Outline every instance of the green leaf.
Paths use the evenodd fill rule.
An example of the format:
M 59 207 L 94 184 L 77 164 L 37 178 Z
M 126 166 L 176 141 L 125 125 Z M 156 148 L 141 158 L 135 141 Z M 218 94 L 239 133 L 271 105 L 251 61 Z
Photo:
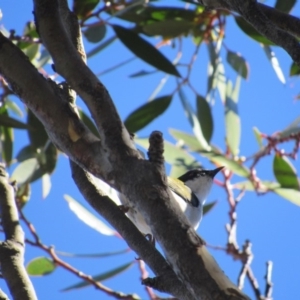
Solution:
M 275 5 L 275 9 L 279 10 L 286 13 L 289 13 L 294 6 L 296 2 L 296 0 L 277 0 Z
M 275 176 L 277 180 L 280 184 L 282 188 L 287 188 L 291 189 L 300 190 L 300 187 L 299 182 L 297 176 L 296 170 L 287 157 L 278 155 L 274 155 L 273 166 L 273 171 Z
M 136 56 L 132 56 L 134 57 L 130 57 L 130 58 L 120 62 L 115 65 L 108 68 L 104 70 L 97 74 L 97 77 L 100 77 L 113 71 L 114 71 L 119 68 L 124 66 L 125 65 L 130 63 L 136 59 Z
M 279 133 L 279 137 L 284 138 L 290 136 L 292 134 L 296 134 L 300 132 L 300 116 L 296 118 L 289 126 Z
M 178 77 L 181 77 L 175 66 L 159 51 L 152 45 L 148 42 L 142 38 L 136 33 L 132 31 L 118 25 L 114 25 L 113 28 L 116 34 L 122 43 L 137 56 L 149 64 L 160 70 L 169 74 L 174 75 Z
M 57 150 L 55 146 L 54 146 L 49 140 L 48 143 L 46 147 L 45 146 L 46 150 L 42 148 L 42 151 L 37 151 L 36 157 L 37 157 L 39 165 L 37 169 L 34 173 L 32 177 L 30 178 L 30 182 L 32 182 L 40 178 L 45 174 L 51 174 L 54 170 L 56 166 L 57 160 Z
M 37 257 L 29 262 L 26 267 L 26 269 L 29 275 L 34 276 L 42 276 L 47 275 L 53 272 L 56 268 L 56 266 L 53 261 L 46 257 Z
M 209 144 L 213 133 L 213 121 L 211 109 L 210 105 L 208 103 L 205 98 L 199 95 L 197 95 L 197 100 L 196 98 L 197 104 L 197 114 L 203 134 L 204 137 L 208 144 Z
M 101 23 L 102 24 L 97 24 L 93 26 L 88 27 L 84 32 L 84 36 L 86 37 L 89 42 L 96 43 L 101 41 L 105 36 L 106 32 L 106 28 L 105 24 Z
M 17 104 L 13 101 L 7 97 L 6 99 L 5 97 L 5 105 L 8 110 L 16 114 L 17 116 L 22 117 L 23 117 L 23 112 Z
M 18 182 L 17 183 L 21 185 L 25 183 L 30 181 L 33 176 L 33 175 L 38 168 L 39 167 L 39 163 L 37 159 L 38 158 L 32 158 L 25 160 L 19 164 L 13 172 L 11 176 L 11 180 L 14 181 L 14 180 Z
M 261 133 L 257 127 L 253 127 L 253 131 L 256 139 L 258 143 L 260 150 L 263 146 L 262 137 Z
M 249 78 L 248 77 L 249 71 L 249 67 L 245 59 L 238 53 L 233 52 L 229 50 L 227 52 L 227 58 L 226 56 L 227 61 L 230 65 L 239 75 L 245 79 Z
M 68 195 L 64 195 L 65 200 L 67 201 L 70 209 L 77 217 L 87 225 L 89 226 L 100 233 L 104 235 L 111 236 L 116 236 L 117 232 L 109 227 L 93 214 L 82 205 L 74 199 Z
M 13 142 L 14 138 L 13 129 L 8 127 L 0 127 L 0 133 L 2 149 L 2 158 L 5 162 L 7 166 L 9 166 L 12 160 L 13 146 Z
M 28 133 L 30 141 L 32 146 L 37 149 L 38 148 L 44 147 L 46 143 L 48 140 L 48 135 L 45 130 L 44 126 L 34 114 L 29 110 L 28 109 L 27 123 L 28 125 L 31 129 Z
M 99 45 L 95 47 L 95 48 L 91 50 L 86 54 L 87 56 L 87 58 L 91 58 L 91 57 L 104 49 L 117 39 L 117 37 L 115 36 L 113 36 L 111 37 Z
M 23 35 L 24 37 L 35 38 L 39 38 L 39 36 L 36 29 L 35 23 L 32 21 L 28 22 L 27 22 L 23 31 Z M 40 45 L 36 44 L 35 44 L 30 41 L 19 40 L 17 43 L 17 46 L 23 51 L 28 47 L 33 46 L 35 47 Z
M 12 128 L 4 126 L 0 126 L 0 140 L 1 142 L 0 147 L 1 151 L 1 156 L 2 160 L 6 163 L 7 166 L 9 166 L 12 160 L 13 144 L 14 136 L 14 132 Z M 1 107 L 1 112 L 0 116 L 9 117 L 6 105 L 5 105 Z
M 26 23 L 23 33 L 23 35 L 28 37 L 35 38 L 39 38 L 39 36 L 36 29 L 35 22 L 31 21 L 30 21 Z
M 129 248 L 121 250 L 108 252 L 100 253 L 79 254 L 73 253 L 64 252 L 60 251 L 56 251 L 56 253 L 62 256 L 78 258 L 103 258 L 117 255 L 124 254 L 130 252 L 130 250 Z
M 300 206 L 300 192 L 294 189 L 282 188 L 277 188 L 273 190 L 275 193 L 286 199 L 299 206 Z
M 243 177 L 247 177 L 250 176 L 250 173 L 248 169 L 234 160 L 226 157 L 220 153 L 212 152 L 200 152 L 201 155 L 208 158 L 208 159 L 214 163 L 219 166 L 224 166 L 234 173 L 238 175 Z
M 40 53 L 40 45 L 38 44 L 32 43 L 34 44 L 29 45 L 29 46 L 22 50 L 27 57 L 28 57 L 29 61 L 33 61 L 36 57 L 37 58 Z
M 267 190 L 272 190 L 280 187 L 280 185 L 276 182 L 264 181 L 260 181 L 260 186 L 259 184 L 258 192 L 263 193 L 269 191 Z M 233 188 L 241 190 L 253 191 L 255 190 L 253 184 L 253 183 L 248 180 L 247 181 L 239 182 L 234 184 L 233 187 Z
M 20 129 L 28 129 L 31 127 L 24 123 L 15 119 L 4 114 L 0 114 L 0 125 L 2 126 L 15 128 Z
M 204 204 L 203 211 L 203 215 L 207 214 L 207 213 L 213 209 L 217 203 L 217 201 L 215 201 L 210 203 L 209 203 L 205 205 Z
M 170 96 L 164 96 L 156 99 L 143 105 L 134 111 L 128 116 L 124 122 L 124 123 L 126 127 L 129 132 L 136 132 L 143 128 L 156 118 L 162 114 L 169 106 L 172 100 L 172 95 L 168 95 Z
M 153 74 L 157 72 L 156 70 L 152 71 L 148 71 L 142 70 L 141 71 L 134 73 L 128 76 L 131 78 L 135 78 L 143 76 L 145 76 Z
M 184 94 L 182 89 L 179 89 L 179 95 L 180 99 L 185 111 L 185 113 L 192 127 L 193 131 L 195 135 L 198 140 L 202 150 L 204 150 L 209 151 L 211 148 L 205 138 L 202 130 L 201 125 L 190 104 L 186 98 L 185 94 Z
M 48 173 L 45 173 L 42 177 L 42 196 L 44 200 L 49 194 L 51 190 L 51 179 Z
M 40 178 L 45 174 L 51 174 L 54 170 L 56 166 L 57 158 L 57 150 L 52 143 L 48 142 L 47 147 L 41 150 L 40 149 L 36 149 L 30 145 L 26 146 L 21 149 L 16 158 L 20 163 L 15 170 L 17 178 L 16 180 L 21 184 L 28 182 L 32 182 Z M 22 164 L 25 163 L 25 165 Z
M 95 136 L 99 137 L 99 134 L 97 129 L 94 123 L 91 119 L 83 110 L 79 110 L 79 114 L 81 119 L 84 123 Z
M 227 85 L 227 89 L 225 105 L 225 114 L 226 140 L 230 150 L 233 155 L 236 156 L 239 154 L 239 148 L 241 133 L 241 124 L 237 106 L 241 79 L 238 75 L 235 87 L 233 90 L 231 81 L 228 81 Z
M 158 7 L 158 6 L 147 5 L 147 7 L 144 3 L 139 5 L 135 5 L 127 9 L 122 10 L 121 13 L 113 11 L 108 12 L 121 19 L 133 22 L 142 26 L 147 24 L 151 24 L 155 22 L 162 22 L 166 20 L 186 21 L 195 22 L 195 19 L 199 17 L 203 20 L 202 13 L 200 9 L 194 10 L 196 9 L 190 9 L 175 7 L 166 6 L 162 6 Z
M 262 47 L 264 50 L 265 54 L 266 54 L 268 59 L 270 62 L 273 69 L 274 70 L 277 77 L 284 85 L 286 82 L 283 72 L 279 64 L 279 62 L 275 54 L 270 47 L 271 46 L 266 45 L 262 45 Z
M 226 82 L 225 69 L 221 58 L 218 53 L 219 53 L 218 44 L 215 45 L 214 43 L 210 42 L 207 44 L 210 60 L 209 59 L 208 72 L 207 91 L 207 95 L 206 97 L 208 101 L 208 102 L 213 101 L 213 92 L 214 94 L 216 88 L 218 89 L 220 96 L 221 99 L 223 103 L 225 102 L 226 94 Z
M 199 142 L 195 136 L 182 131 L 181 131 L 174 129 L 169 129 L 169 133 L 181 144 L 183 143 L 184 145 L 188 147 L 190 151 L 194 151 L 196 152 L 201 150 L 201 146 L 200 146 Z
M 164 38 L 174 38 L 183 35 L 187 35 L 191 29 L 195 26 L 195 23 L 185 20 L 178 20 L 175 19 L 171 20 L 165 20 L 157 22 L 150 23 L 143 26 L 142 29 L 145 34 L 152 36 L 161 36 Z
M 273 43 L 269 40 L 256 31 L 256 29 L 254 29 L 252 25 L 251 25 L 241 17 L 236 15 L 235 20 L 239 28 L 250 37 L 255 40 L 265 45 L 274 45 L 274 43 Z
M 41 54 L 39 58 L 34 62 L 35 67 L 38 69 L 42 68 L 44 66 L 49 62 L 50 62 L 51 58 L 50 53 L 45 49 L 44 48 L 41 52 Z
M 36 156 L 36 152 L 32 146 L 30 145 L 26 145 L 28 146 L 23 147 L 19 152 L 16 157 L 16 159 L 19 161 L 17 162 L 21 162 L 30 158 L 35 158 Z
M 105 280 L 109 279 L 123 272 L 133 265 L 134 262 L 129 262 L 118 267 L 101 274 L 93 276 L 92 278 L 94 281 L 101 282 Z M 86 281 L 80 281 L 80 282 L 71 286 L 65 288 L 61 291 L 67 291 L 79 288 L 82 288 L 90 285 L 92 284 Z
M 300 75 L 300 67 L 294 62 L 293 62 L 290 68 L 290 74 L 288 75 L 292 76 L 296 76 Z
M 196 161 L 194 157 L 190 155 L 187 151 L 177 147 L 169 142 L 165 141 L 164 144 L 164 153 L 165 159 L 169 164 L 174 165 L 181 166 L 181 165 L 186 167 L 186 169 L 190 169 L 198 167 L 200 167 L 199 163 Z
M 91 12 L 97 5 L 99 2 L 99 0 L 74 0 L 73 5 L 73 10 L 76 15 L 81 19 L 83 19 L 88 16 Z

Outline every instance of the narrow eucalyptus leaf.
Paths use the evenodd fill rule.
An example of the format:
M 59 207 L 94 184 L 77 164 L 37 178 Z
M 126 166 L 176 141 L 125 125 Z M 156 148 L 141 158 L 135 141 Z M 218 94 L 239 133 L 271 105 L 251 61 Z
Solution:
M 254 134 L 259 146 L 259 148 L 262 148 L 263 147 L 263 143 L 261 133 L 257 127 L 253 127 L 253 130 Z
M 11 180 L 13 181 L 13 180 L 17 181 L 17 183 L 21 185 L 22 184 L 26 182 L 29 182 L 33 175 L 36 170 L 38 169 L 39 165 L 37 158 L 30 158 L 26 160 L 25 160 L 19 164 L 13 172 L 11 176 Z
M 295 167 L 292 164 L 287 157 L 278 155 L 275 155 L 273 161 L 273 171 L 275 176 L 277 180 L 280 184 L 282 188 L 287 188 L 291 189 L 300 190 L 300 187 Z
M 229 50 L 227 52 L 227 58 L 226 56 L 227 61 L 236 72 L 245 79 L 249 78 L 248 77 L 249 71 L 249 67 L 245 59 L 238 53 L 233 52 Z
M 115 276 L 123 272 L 129 268 L 133 265 L 133 262 L 130 262 L 108 271 L 92 277 L 93 280 L 99 282 L 106 280 Z M 85 280 L 84 281 L 80 281 L 80 282 L 71 286 L 65 288 L 61 291 L 67 291 L 79 288 L 82 288 L 91 285 L 91 283 L 90 283 Z
M 44 126 L 34 114 L 29 110 L 28 109 L 27 124 L 32 129 L 28 131 L 29 138 L 32 146 L 37 149 L 37 148 L 44 147 L 48 139 L 48 135 L 45 130 Z
M 179 90 L 179 95 L 180 99 L 185 111 L 185 113 L 191 125 L 196 138 L 197 138 L 202 150 L 209 151 L 210 151 L 211 148 L 204 136 L 201 126 L 201 125 L 194 111 L 186 97 L 182 89 Z
M 90 58 L 96 54 L 104 49 L 116 40 L 118 38 L 115 36 L 113 36 L 111 37 L 105 41 L 88 52 L 87 53 L 87 58 Z
M 68 202 L 69 207 L 74 214 L 82 221 L 87 225 L 89 226 L 100 233 L 104 235 L 110 236 L 114 236 L 118 233 L 114 230 L 109 227 L 103 222 L 93 214 L 89 211 L 82 205 L 74 199 L 68 195 L 64 195 L 65 200 Z
M 275 51 L 272 51 L 271 47 L 267 45 L 262 45 L 262 49 L 263 48 L 266 55 L 271 64 L 272 67 L 277 77 L 280 81 L 281 83 L 285 84 L 286 82 L 286 80 L 283 72 L 279 64 L 279 62 L 274 52 Z
M 218 201 L 215 201 L 204 205 L 203 210 L 203 215 L 207 214 L 209 211 L 210 211 L 216 206 L 217 202 Z
M 190 151 L 199 151 L 201 148 L 201 144 L 200 146 L 199 142 L 195 136 L 185 132 L 171 128 L 170 130 L 169 128 L 169 132 L 178 142 L 178 143 L 182 144 L 188 147 Z
M 165 111 L 169 106 L 172 100 L 172 95 L 168 95 L 170 96 L 164 96 L 156 99 L 143 105 L 134 111 L 128 116 L 124 122 L 125 125 L 129 132 L 136 132 L 143 128 L 156 118 L 165 112 Z
M 275 5 L 275 9 L 282 11 L 282 12 L 289 13 L 294 6 L 297 1 L 295 0 L 277 0 Z
M 178 77 L 181 77 L 177 69 L 163 54 L 147 41 L 142 38 L 136 33 L 134 31 L 130 30 L 118 25 L 114 25 L 113 28 L 116 34 L 122 43 L 137 56 L 149 64 L 160 70 L 169 74 L 174 75 Z
M 226 140 L 230 150 L 233 155 L 236 156 L 239 154 L 239 149 L 241 133 L 241 122 L 239 117 L 237 104 L 238 100 L 238 89 L 240 88 L 236 89 L 238 81 L 234 90 L 232 87 L 232 83 L 228 80 L 225 107 L 225 114 Z
M 213 131 L 213 119 L 212 115 L 211 108 L 207 101 L 203 96 L 197 95 L 197 100 L 196 98 L 197 106 L 197 113 L 198 119 L 200 123 L 204 138 L 205 138 L 208 144 L 209 144 L 212 137 Z
M 12 160 L 13 148 L 14 133 L 12 128 L 8 127 L 0 127 L 1 136 L 2 150 L 2 158 L 5 162 L 7 166 L 9 166 Z
M 20 121 L 9 116 L 4 114 L 0 114 L 0 126 L 10 127 L 18 129 L 29 129 L 30 127 L 30 126 Z
M 300 206 L 300 191 L 294 190 L 296 189 L 282 188 L 277 188 L 273 190 L 275 193 L 288 200 L 294 204 Z

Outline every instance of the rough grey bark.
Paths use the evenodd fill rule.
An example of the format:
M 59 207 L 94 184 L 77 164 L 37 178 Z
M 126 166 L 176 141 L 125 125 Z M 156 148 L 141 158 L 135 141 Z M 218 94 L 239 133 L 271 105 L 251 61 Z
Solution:
M 300 21 L 298 18 L 290 16 L 264 5 L 259 3 L 255 0 L 198 0 L 198 2 L 209 8 L 224 9 L 237 12 L 261 34 L 277 45 L 281 46 L 291 57 L 298 66 L 300 66 L 300 46 L 298 40 L 292 35 L 295 35 L 299 37 L 300 33 L 299 29 Z
M 52 82 L 43 78 L 23 55 L 21 51 L 0 34 L 0 71 L 9 83 L 12 88 L 35 114 L 43 124 L 53 142 L 83 169 L 102 179 L 129 198 L 132 202 L 141 212 L 164 251 L 167 260 L 186 290 L 192 295 L 190 299 L 248 299 L 229 280 L 219 268 L 207 251 L 203 241 L 190 226 L 186 218 L 170 200 L 171 194 L 167 187 L 165 174 L 162 162 L 162 148 L 156 156 L 150 153 L 150 161 L 144 160 L 136 149 L 128 133 L 120 119 L 112 100 L 104 86 L 83 62 L 82 55 L 77 52 L 68 34 L 70 30 L 65 25 L 66 19 L 61 20 L 58 0 L 36 0 L 34 9 L 38 30 L 44 44 L 52 56 L 56 70 L 80 96 L 86 104 L 98 128 L 100 139 L 91 134 L 79 119 L 72 104 L 65 100 L 59 88 Z M 162 144 L 162 137 L 155 132 L 155 139 L 151 142 L 152 150 Z M 142 259 L 146 260 L 147 253 L 136 243 L 136 249 Z M 175 290 L 174 280 L 173 287 L 168 287 L 172 294 Z M 111 212 L 118 213 L 115 207 Z M 144 238 L 140 236 L 139 241 Z
M 14 190 L 8 179 L 4 166 L 0 164 L 0 201 L 1 221 L 6 240 L 0 242 L 0 255 L 1 273 L 7 284 L 13 299 L 18 300 L 33 300 L 37 299 L 34 289 L 23 264 L 24 262 L 24 252 L 25 248 L 24 233 L 19 223 L 19 219 L 15 199 Z M 4 294 L 1 290 L 1 299 L 5 299 Z

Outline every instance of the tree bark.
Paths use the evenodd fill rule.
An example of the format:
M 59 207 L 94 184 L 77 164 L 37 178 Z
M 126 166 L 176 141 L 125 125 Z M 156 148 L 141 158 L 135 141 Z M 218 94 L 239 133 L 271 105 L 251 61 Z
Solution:
M 18 300 L 33 300 L 37 299 L 34 289 L 23 264 L 24 262 L 24 252 L 25 248 L 24 233 L 19 223 L 18 211 L 16 206 L 13 187 L 9 182 L 4 166 L 0 165 L 0 201 L 1 221 L 5 235 L 5 241 L 0 242 L 0 254 L 1 272 L 7 284 L 13 299 Z M 5 299 L 5 294 L 1 291 L 1 299 Z
M 193 299 L 249 299 L 237 289 L 224 274 L 207 251 L 203 241 L 196 233 L 180 210 L 170 199 L 171 195 L 166 183 L 166 178 L 162 160 L 162 136 L 157 132 L 153 134 L 150 140 L 149 160 L 144 160 L 136 149 L 126 129 L 121 121 L 113 102 L 104 86 L 85 64 L 68 34 L 69 30 L 61 19 L 59 5 L 57 0 L 36 0 L 34 10 L 38 30 L 42 40 L 53 58 L 56 70 L 78 94 L 86 104 L 98 128 L 100 139 L 91 134 L 80 120 L 72 104 L 65 100 L 59 88 L 52 82 L 43 78 L 24 56 L 20 50 L 3 36 L 0 36 L 0 71 L 10 84 L 12 88 L 36 115 L 43 124 L 53 142 L 75 162 L 86 171 L 103 180 L 130 199 L 141 213 L 150 227 L 156 239 L 161 245 L 167 260 L 177 277 Z M 137 244 L 135 249 L 142 259 L 147 260 L 147 252 Z M 156 282 L 160 280 L 158 275 Z

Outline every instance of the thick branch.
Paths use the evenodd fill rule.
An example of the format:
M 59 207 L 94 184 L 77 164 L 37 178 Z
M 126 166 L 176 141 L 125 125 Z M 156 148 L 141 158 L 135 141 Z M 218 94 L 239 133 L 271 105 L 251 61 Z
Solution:
M 261 3 L 257 4 L 262 11 L 275 25 L 283 30 L 288 32 L 298 37 L 300 37 L 300 29 L 299 31 L 300 25 L 300 19 L 296 17 L 280 11 L 276 9 Z
M 281 15 L 282 19 L 278 24 L 273 22 L 274 14 L 271 15 L 270 10 L 256 2 L 256 0 L 246 0 L 242 1 L 238 0 L 199 0 L 199 2 L 208 7 L 213 8 L 220 8 L 238 12 L 244 19 L 248 22 L 261 34 L 267 38 L 271 41 L 285 49 L 294 61 L 294 62 L 300 66 L 300 46 L 298 41 L 295 37 L 288 33 L 285 28 L 288 24 L 282 25 L 282 21 L 286 19 L 286 16 Z M 298 31 L 296 27 L 299 22 L 295 22 L 295 18 L 293 18 L 291 29 L 287 31 L 293 32 Z M 297 35 L 299 36 L 299 32 Z
M 65 77 L 69 84 L 83 99 L 91 112 L 100 133 L 103 149 L 107 150 L 108 159 L 112 166 L 112 171 L 103 169 L 102 177 L 106 179 L 108 183 L 112 184 L 129 199 L 143 215 L 150 226 L 155 237 L 160 243 L 168 260 L 177 274 L 195 298 L 200 299 L 219 297 L 226 300 L 229 296 L 245 298 L 229 281 L 225 279 L 223 273 L 217 268 L 212 259 L 206 251 L 201 240 L 190 226 L 186 218 L 176 206 L 170 200 L 170 193 L 165 183 L 165 174 L 159 170 L 155 164 L 142 160 L 137 160 L 139 154 L 134 148 L 127 132 L 124 128 L 108 93 L 104 87 L 82 61 L 67 35 L 60 20 L 57 1 L 49 0 L 35 0 L 35 12 L 38 23 L 38 29 L 45 44 L 54 59 L 56 70 Z
M 7 175 L 3 166 L 0 166 L 0 207 L 3 230 L 5 234 L 5 241 L 0 243 L 0 261 L 2 274 L 9 288 L 10 292 L 14 299 L 31 300 L 37 299 L 34 289 L 23 264 L 24 256 L 24 233 L 19 223 L 18 213 L 15 201 L 13 187 L 9 184 Z
M 140 157 L 134 146 L 126 129 L 120 119 L 116 109 L 108 92 L 104 86 L 85 64 L 75 47 L 64 26 L 60 16 L 58 1 L 40 0 L 34 0 L 35 7 L 34 11 L 38 30 L 41 36 L 43 42 L 52 56 L 55 66 L 56 71 L 64 77 L 72 87 L 85 102 L 98 128 L 103 148 L 110 153 L 110 160 L 122 159 L 127 159 L 130 152 L 133 156 Z M 114 151 L 110 152 L 112 148 Z
M 132 249 L 137 253 L 139 257 L 143 258 L 147 264 L 157 276 L 161 276 L 163 278 L 161 282 L 162 286 L 161 291 L 172 294 L 179 299 L 185 299 L 189 300 L 193 298 L 186 290 L 181 281 L 178 280 L 176 275 L 159 252 L 155 248 L 138 230 L 115 203 L 107 196 L 102 193 L 95 184 L 92 175 L 82 169 L 72 161 L 70 162 L 73 178 L 80 191 L 90 205 L 115 228 L 126 241 L 131 249 Z
M 165 173 L 153 163 L 141 159 L 119 117 L 106 89 L 85 65 L 66 33 L 58 14 L 59 9 L 57 0 L 35 1 L 35 12 L 41 37 L 54 59 L 56 70 L 65 77 L 73 89 L 78 93 L 88 106 L 97 125 L 101 139 L 101 143 L 84 128 L 72 111 L 52 85 L 40 76 L 36 76 L 37 72 L 12 45 L 2 36 L 0 40 L 0 70 L 16 91 L 39 118 L 43 123 L 51 138 L 69 157 L 94 175 L 103 178 L 130 199 L 143 216 L 149 225 L 155 237 L 161 245 L 168 260 L 175 272 L 195 299 L 247 299 L 226 277 L 216 264 L 205 248 L 201 239 L 190 226 L 186 218 L 179 209 L 170 199 L 170 192 L 165 183 Z M 67 110 L 60 110 L 66 106 Z
M 98 175 L 101 174 L 100 170 L 100 166 L 109 169 L 110 165 L 106 159 L 106 155 L 100 155 L 102 151 L 100 140 L 93 135 L 80 121 L 78 116 L 70 103 L 66 101 L 60 90 L 55 83 L 41 76 L 20 49 L 19 49 L 0 33 L 0 71 L 8 82 L 13 90 L 35 114 L 43 124 L 52 141 L 64 152 L 83 167 Z

